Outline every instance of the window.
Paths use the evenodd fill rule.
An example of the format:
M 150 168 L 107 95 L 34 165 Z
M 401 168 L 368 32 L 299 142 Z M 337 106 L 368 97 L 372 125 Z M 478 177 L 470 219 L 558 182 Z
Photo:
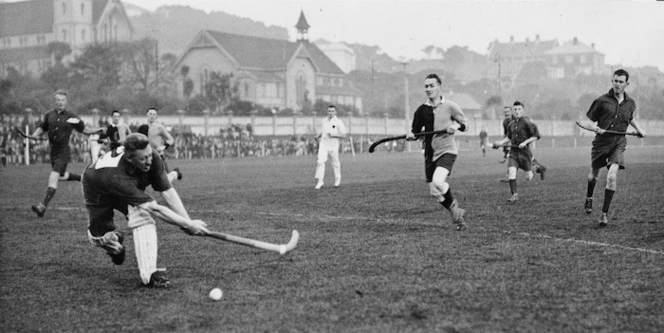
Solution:
M 81 39 L 84 43 L 85 42 L 86 36 L 86 31 L 87 30 L 83 29 L 81 31 Z
M 67 41 L 67 32 L 64 28 L 62 31 L 62 39 L 63 41 Z
M 63 14 L 66 14 L 66 4 L 64 1 L 62 4 L 62 10 Z
M 303 105 L 305 98 L 306 80 L 304 74 L 301 72 L 297 74 L 296 81 L 296 98 L 298 105 Z
M 85 13 L 85 4 L 83 3 L 81 3 L 81 14 L 84 15 Z
M 583 64 L 587 62 L 587 56 L 585 55 L 580 55 L 580 63 Z
M 249 84 L 245 82 L 244 85 L 244 91 L 245 97 L 248 97 L 249 95 Z

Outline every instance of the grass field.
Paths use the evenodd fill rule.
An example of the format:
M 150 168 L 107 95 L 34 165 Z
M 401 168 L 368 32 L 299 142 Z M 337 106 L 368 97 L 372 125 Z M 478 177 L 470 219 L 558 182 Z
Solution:
M 314 156 L 303 157 L 198 161 L 169 161 L 170 167 L 180 166 L 186 177 L 175 185 L 192 217 L 207 221 L 211 229 L 277 243 L 286 242 L 295 228 L 301 235 L 299 247 L 285 256 L 211 239 L 188 236 L 166 223 L 159 223 L 159 267 L 165 267 L 173 285 L 168 289 L 141 288 L 131 236 L 125 242 L 129 254 L 123 266 L 114 266 L 102 250 L 89 245 L 86 235 L 87 220 L 79 183 L 62 183 L 43 220 L 35 217 L 28 207 L 43 198 L 49 165 L 11 167 L 0 170 L 0 332 L 62 331 L 74 332 L 454 332 L 664 332 L 664 146 L 637 147 L 631 140 L 627 153 L 628 169 L 620 173 L 609 226 L 598 230 L 596 223 L 603 196 L 605 170 L 595 192 L 596 211 L 590 216 L 582 212 L 590 149 L 538 149 L 536 155 L 548 168 L 546 180 L 526 183 L 519 172 L 520 202 L 508 205 L 509 185 L 498 182 L 505 175 L 505 164 L 497 164 L 501 152 L 462 151 L 449 182 L 467 213 L 468 231 L 456 232 L 447 214 L 428 194 L 420 153 L 342 155 L 343 183 L 337 190 L 329 186 L 333 182 L 329 166 L 326 188 L 314 191 Z M 216 303 L 206 296 L 214 286 L 224 290 L 224 298 Z M 76 163 L 69 170 L 81 171 L 84 166 Z

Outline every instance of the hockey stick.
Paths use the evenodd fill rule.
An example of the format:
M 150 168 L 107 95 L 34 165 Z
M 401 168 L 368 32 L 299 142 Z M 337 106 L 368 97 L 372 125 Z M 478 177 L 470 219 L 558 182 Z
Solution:
M 43 141 L 48 139 L 45 138 L 39 137 L 33 137 L 26 134 L 17 127 L 14 127 L 15 131 L 22 137 L 27 139 Z
M 397 140 L 406 139 L 406 135 L 400 135 L 402 136 L 397 136 L 384 138 L 377 141 L 372 144 L 369 149 L 369 153 L 373 153 L 376 147 L 381 144 L 383 143 L 392 141 Z M 426 135 L 443 134 L 447 133 L 446 129 L 442 130 L 426 132 L 422 132 L 415 134 L 415 138 L 421 137 Z
M 593 124 L 584 123 L 576 120 L 576 124 L 583 129 L 597 133 L 598 133 L 599 129 L 598 127 Z M 604 130 L 603 134 L 622 135 L 630 135 L 639 137 L 641 136 L 639 133 L 635 132 L 622 132 L 611 130 Z
M 293 250 L 297 245 L 299 238 L 299 234 L 297 230 L 293 230 L 292 235 L 290 241 L 286 244 L 274 244 L 256 240 L 241 237 L 223 233 L 211 231 L 205 234 L 206 236 L 247 246 L 264 250 L 275 252 L 277 252 L 282 255 Z

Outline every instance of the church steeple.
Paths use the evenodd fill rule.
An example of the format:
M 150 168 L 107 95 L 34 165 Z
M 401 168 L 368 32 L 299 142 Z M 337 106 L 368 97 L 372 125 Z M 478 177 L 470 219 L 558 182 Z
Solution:
M 307 21 L 304 15 L 303 11 L 302 9 L 297 23 L 295 27 L 297 28 L 297 41 L 308 41 L 308 30 L 310 26 Z

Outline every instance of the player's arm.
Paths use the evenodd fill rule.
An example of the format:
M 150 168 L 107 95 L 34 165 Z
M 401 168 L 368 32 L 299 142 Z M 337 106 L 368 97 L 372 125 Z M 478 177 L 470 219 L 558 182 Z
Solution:
M 489 142 L 488 145 L 492 148 L 496 149 L 500 146 L 507 144 L 511 140 L 507 137 L 505 137 L 500 140 L 493 142 Z
M 452 124 L 447 128 L 448 133 L 454 133 L 458 130 L 464 132 L 466 129 L 467 118 L 459 106 L 453 103 L 450 105 L 452 117 Z
M 640 127 L 637 122 L 633 119 L 628 123 L 637 131 L 637 132 L 641 138 L 645 137 L 646 135 L 646 134 Z
M 172 135 L 168 132 L 165 126 L 162 125 L 158 128 L 160 128 L 160 131 L 161 135 L 164 139 L 166 147 L 167 148 L 173 144 L 174 143 L 174 139 Z
M 43 127 L 37 127 L 31 136 L 31 137 L 36 138 L 40 137 L 43 133 L 45 133 L 44 129 L 41 128 Z
M 81 132 L 87 135 L 98 134 L 99 134 L 103 136 L 106 132 L 106 127 L 90 127 L 89 125 L 85 124 L 84 127 Z
M 183 204 L 181 199 L 175 189 L 175 188 L 171 187 L 171 188 L 167 190 L 160 193 L 162 197 L 166 201 L 168 205 L 175 213 L 188 219 L 190 218 Z
M 138 208 L 143 209 L 150 213 L 152 215 L 159 218 L 168 223 L 182 228 L 185 232 L 191 235 L 196 235 L 203 236 L 208 232 L 206 223 L 200 220 L 192 220 L 182 216 L 165 206 L 158 204 L 155 200 L 138 205 Z
M 421 132 L 423 127 L 424 127 L 423 120 L 421 116 L 421 112 L 419 107 L 415 112 L 414 114 L 410 132 L 406 134 L 406 140 L 407 140 L 411 141 L 416 140 L 415 134 L 417 134 Z

